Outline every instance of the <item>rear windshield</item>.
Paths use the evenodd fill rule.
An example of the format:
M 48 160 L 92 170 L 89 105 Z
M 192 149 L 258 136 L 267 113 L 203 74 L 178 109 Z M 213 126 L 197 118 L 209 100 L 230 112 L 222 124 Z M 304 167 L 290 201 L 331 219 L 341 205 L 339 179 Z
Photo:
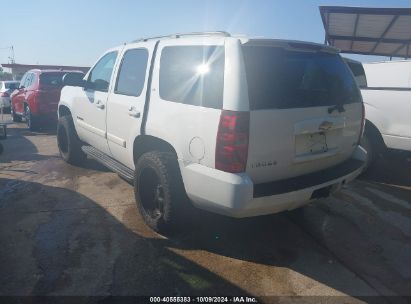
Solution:
M 51 73 L 44 73 L 40 75 L 40 84 L 43 85 L 58 86 L 62 86 L 62 77 L 67 73 L 59 72 L 55 72 Z
M 5 86 L 6 87 L 4 88 L 13 90 L 19 87 L 19 83 L 18 82 L 14 83 L 7 83 L 6 81 Z
M 40 76 L 40 83 L 41 85 L 58 86 L 62 86 L 62 79 L 65 74 L 69 74 L 66 72 L 52 72 L 50 73 L 42 73 Z M 70 74 L 78 74 L 81 79 L 84 75 L 82 73 L 76 72 L 70 72 Z
M 307 107 L 328 106 L 360 102 L 360 93 L 349 69 L 339 55 L 320 52 L 291 51 L 280 48 L 261 46 L 243 46 L 243 51 L 251 110 L 270 109 L 303 108 Z

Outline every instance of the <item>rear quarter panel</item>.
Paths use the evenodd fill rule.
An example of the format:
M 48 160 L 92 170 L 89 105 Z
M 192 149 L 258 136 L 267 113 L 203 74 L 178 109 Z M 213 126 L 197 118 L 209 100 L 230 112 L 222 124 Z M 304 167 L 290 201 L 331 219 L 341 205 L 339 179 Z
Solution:
M 173 102 L 162 99 L 159 94 L 159 81 L 160 61 L 162 49 L 167 46 L 184 45 L 196 45 L 204 43 L 199 39 L 183 39 L 160 42 L 154 64 L 152 81 L 151 94 L 145 129 L 147 135 L 155 136 L 166 141 L 172 145 L 176 151 L 178 158 L 186 165 L 193 163 L 197 163 L 209 167 L 214 168 L 215 164 L 215 152 L 216 140 L 221 110 Z M 205 44 L 210 45 L 224 45 L 224 39 L 220 38 L 208 38 Z

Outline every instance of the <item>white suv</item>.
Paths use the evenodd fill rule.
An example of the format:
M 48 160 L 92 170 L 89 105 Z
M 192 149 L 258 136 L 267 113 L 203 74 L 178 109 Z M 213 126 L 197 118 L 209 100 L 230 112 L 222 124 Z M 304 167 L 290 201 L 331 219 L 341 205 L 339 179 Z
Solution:
M 146 223 L 156 231 L 165 232 L 178 222 L 191 202 L 195 207 L 234 217 L 248 217 L 294 209 L 318 198 L 326 197 L 361 173 L 367 154 L 358 144 L 363 130 L 364 113 L 361 95 L 350 70 L 335 49 L 319 44 L 282 40 L 235 38 L 224 32 L 187 34 L 143 39 L 108 50 L 81 81 L 73 79 L 68 74 L 65 78 L 58 111 L 59 117 L 57 139 L 62 158 L 70 163 L 79 163 L 87 155 L 101 162 L 134 184 L 137 204 Z
M 411 112 L 411 62 L 407 60 L 367 63 L 363 65 L 362 63 L 351 59 L 344 58 L 354 74 L 361 91 L 365 107 L 366 119 L 364 133 L 361 144 L 367 150 L 367 167 L 373 163 L 379 156 L 383 156 L 388 149 L 402 152 L 405 156 L 410 155 L 411 149 L 411 122 L 409 115 Z

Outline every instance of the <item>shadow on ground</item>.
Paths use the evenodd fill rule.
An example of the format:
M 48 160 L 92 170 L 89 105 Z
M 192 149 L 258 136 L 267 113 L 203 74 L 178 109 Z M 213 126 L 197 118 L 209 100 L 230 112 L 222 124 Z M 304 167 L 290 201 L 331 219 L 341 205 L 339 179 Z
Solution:
M 397 152 L 389 151 L 375 161 L 375 162 L 359 179 L 370 182 L 392 185 L 398 187 L 411 187 L 411 156 L 408 154 Z
M 380 160 L 358 179 L 333 197 L 294 211 L 290 214 L 290 218 L 316 239 L 336 256 L 340 261 L 381 294 L 388 296 L 406 296 L 400 303 L 406 303 L 411 300 L 411 162 L 400 154 L 390 152 L 385 158 Z M 399 302 L 401 298 L 389 299 Z
M 86 197 L 75 192 L 62 188 L 44 186 L 37 183 L 6 179 L 0 179 L 0 241 L 2 245 L 0 249 L 0 295 L 57 295 L 61 294 L 88 295 L 160 295 L 203 294 L 246 295 L 244 291 L 218 276 L 167 249 L 171 242 L 162 238 L 145 238 L 130 230 L 105 210 Z M 24 199 L 28 195 L 32 196 L 30 200 Z
M 337 264 L 327 250 L 316 244 L 284 214 L 243 220 L 236 220 L 210 214 L 203 214 L 197 225 L 169 239 L 143 236 L 127 227 L 95 202 L 78 193 L 64 188 L 45 186 L 38 183 L 0 178 L 0 274 L 0 294 L 7 295 L 165 295 L 247 295 L 246 291 L 207 269 L 175 252 L 175 250 L 202 250 L 234 259 L 239 262 L 231 264 L 209 261 L 211 268 L 216 267 L 222 269 L 243 267 L 249 274 L 248 280 L 256 284 L 266 284 L 268 289 L 293 283 L 298 285 L 298 280 L 287 275 L 279 276 L 269 267 L 265 273 L 256 273 L 253 264 L 281 267 L 292 270 L 346 294 L 360 297 L 374 294 L 362 281 L 359 285 L 351 284 L 357 277 Z M 238 266 L 241 261 L 254 262 L 249 265 Z
M 35 137 L 50 135 L 50 134 L 55 135 L 55 130 L 52 126 L 48 126 L 49 130 L 49 133 L 40 131 L 34 132 L 13 125 L 8 127 L 7 131 L 8 133 L 8 138 L 2 142 L 4 149 L 3 153 L 0 157 L 0 164 L 4 163 L 21 162 L 31 162 L 46 161 L 59 160 L 61 158 L 58 152 L 57 141 L 53 141 L 53 143 L 47 147 L 47 154 L 42 154 L 34 143 L 29 139 L 33 136 L 37 136 Z M 87 169 L 104 172 L 110 172 L 107 168 L 92 159 L 88 159 L 82 166 L 83 169 Z M 2 170 L 4 171 L 28 173 L 34 173 L 23 169 L 8 168 L 4 167 Z M 49 143 L 48 137 L 46 142 Z

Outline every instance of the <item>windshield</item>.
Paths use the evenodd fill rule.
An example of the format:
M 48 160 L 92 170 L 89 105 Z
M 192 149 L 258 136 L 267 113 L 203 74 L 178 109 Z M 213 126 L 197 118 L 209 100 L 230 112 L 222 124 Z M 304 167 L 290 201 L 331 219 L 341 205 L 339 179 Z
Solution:
M 251 110 L 297 108 L 324 106 L 361 102 L 360 93 L 350 70 L 338 54 L 334 54 L 319 52 L 289 51 L 281 48 L 262 46 L 243 46 L 243 51 Z

